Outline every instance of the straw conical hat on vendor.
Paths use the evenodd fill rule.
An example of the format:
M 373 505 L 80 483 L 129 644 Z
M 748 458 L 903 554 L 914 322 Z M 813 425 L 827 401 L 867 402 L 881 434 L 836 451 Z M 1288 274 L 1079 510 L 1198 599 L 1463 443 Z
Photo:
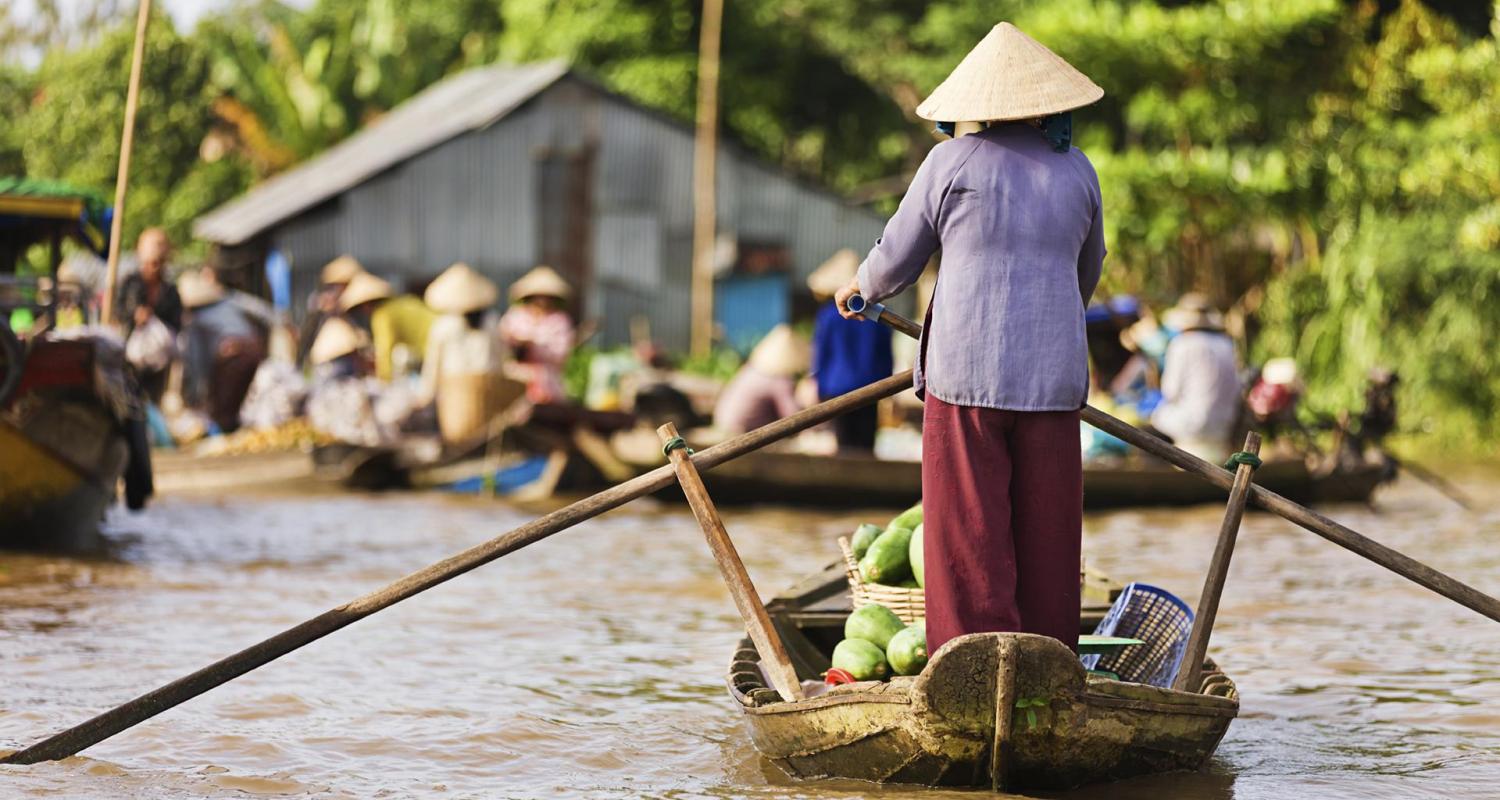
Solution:
M 341 317 L 333 317 L 326 320 L 322 325 L 309 352 L 309 358 L 314 365 L 321 365 L 355 352 L 366 345 L 368 340 L 364 332 Z
M 346 312 L 359 305 L 389 298 L 395 295 L 394 289 L 390 283 L 366 272 L 361 272 L 351 279 L 339 297 L 339 307 Z
M 1180 332 L 1194 330 L 1222 331 L 1224 327 L 1223 317 L 1206 295 L 1196 292 L 1188 292 L 1180 297 L 1176 305 L 1164 313 L 1163 320 L 1166 326 Z
M 1003 22 L 994 27 L 917 109 L 918 117 L 938 122 L 979 122 L 1033 119 L 1061 113 L 1092 104 L 1103 96 L 1103 90 L 1066 61 L 1009 23 Z
M 325 284 L 348 284 L 358 275 L 365 272 L 361 264 L 354 257 L 347 255 L 341 255 L 324 266 L 320 274 L 320 283 Z
M 747 361 L 747 365 L 760 372 L 775 376 L 792 377 L 807 371 L 811 357 L 809 344 L 795 334 L 787 324 L 781 324 L 772 329 L 753 349 Z
M 565 302 L 572 297 L 573 289 L 563 277 L 550 267 L 545 265 L 534 268 L 511 285 L 509 295 L 512 302 L 520 301 L 533 297 L 551 297 Z
M 830 298 L 834 296 L 838 290 L 849 284 L 855 278 L 860 262 L 860 256 L 852 249 L 845 248 L 838 251 L 808 276 L 807 285 L 815 296 Z
M 183 306 L 188 309 L 206 306 L 222 300 L 225 296 L 225 291 L 219 283 L 211 278 L 201 270 L 196 270 L 182 275 L 179 279 L 177 287 Z
M 424 302 L 436 312 L 453 314 L 465 314 L 493 307 L 498 297 L 498 288 L 493 282 L 465 263 L 459 262 L 449 267 L 429 285 L 424 295 Z

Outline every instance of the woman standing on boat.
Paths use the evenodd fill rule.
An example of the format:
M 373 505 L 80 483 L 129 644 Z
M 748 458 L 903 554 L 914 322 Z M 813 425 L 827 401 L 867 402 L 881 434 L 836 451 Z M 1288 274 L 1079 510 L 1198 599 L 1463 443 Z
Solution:
M 1049 635 L 1077 649 L 1082 503 L 1080 414 L 1089 386 L 1083 311 L 1100 278 L 1104 253 L 1101 199 L 1096 173 L 1083 153 L 1071 147 L 1071 110 L 1096 102 L 1104 91 L 1063 60 L 1007 22 L 997 25 L 916 111 L 955 138 L 935 145 L 921 166 L 898 210 L 850 283 L 835 297 L 844 316 L 852 293 L 878 302 L 910 286 L 939 247 L 943 258 L 917 365 L 916 386 L 924 395 L 923 472 L 925 525 L 927 637 L 931 649 L 966 633 L 1019 631 Z

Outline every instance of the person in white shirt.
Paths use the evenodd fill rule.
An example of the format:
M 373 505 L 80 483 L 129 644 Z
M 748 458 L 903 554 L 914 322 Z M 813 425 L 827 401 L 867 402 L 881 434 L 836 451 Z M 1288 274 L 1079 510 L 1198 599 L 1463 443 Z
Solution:
M 1207 460 L 1218 462 L 1233 450 L 1232 438 L 1242 403 L 1242 389 L 1233 341 L 1224 330 L 1222 315 L 1203 294 L 1187 293 L 1164 316 L 1165 326 L 1178 332 L 1166 347 L 1161 384 L 1163 399 L 1153 412 L 1150 421 L 1155 429 L 1168 437 L 1179 447 Z

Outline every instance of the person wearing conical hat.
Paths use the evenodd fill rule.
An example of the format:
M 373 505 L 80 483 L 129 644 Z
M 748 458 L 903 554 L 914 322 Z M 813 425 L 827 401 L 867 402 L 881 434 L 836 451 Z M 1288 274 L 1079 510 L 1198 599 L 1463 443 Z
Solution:
M 395 354 L 399 348 L 410 355 L 409 363 L 416 363 L 425 355 L 428 335 L 437 314 L 420 299 L 410 294 L 397 294 L 390 283 L 369 273 L 360 273 L 351 279 L 339 298 L 339 308 L 346 317 L 369 332 L 372 341 L 376 378 L 388 382 L 395 378 Z
M 387 445 L 397 440 L 398 428 L 393 422 L 384 420 L 378 410 L 384 385 L 371 377 L 373 365 L 368 350 L 371 340 L 364 330 L 342 317 L 331 317 L 322 326 L 309 352 L 309 360 L 314 368 L 314 381 L 306 401 L 306 416 L 312 428 L 341 442 L 370 447 Z
M 492 281 L 461 261 L 449 267 L 430 284 L 423 295 L 426 304 L 440 315 L 429 330 L 422 372 L 423 392 L 435 402 L 439 426 L 444 441 L 451 444 L 466 442 L 483 432 L 494 417 L 522 392 L 520 384 L 505 378 L 502 373 L 506 350 L 492 312 L 499 295 L 498 289 Z
M 574 290 L 557 272 L 547 266 L 538 266 L 512 284 L 509 293 L 511 305 L 500 320 L 500 331 L 515 360 L 510 369 L 528 383 L 527 396 L 533 403 L 556 403 L 565 399 L 562 381 L 562 367 L 576 344 L 575 328 L 566 308 Z
M 1151 413 L 1150 426 L 1183 449 L 1214 462 L 1222 461 L 1233 449 L 1233 438 L 1242 403 L 1242 389 L 1234 343 L 1224 330 L 1222 315 L 1206 295 L 1196 292 L 1185 293 L 1163 316 L 1164 325 L 1175 333 L 1166 348 L 1161 380 L 1162 400 Z
M 854 279 L 860 260 L 856 251 L 846 248 L 838 251 L 808 277 L 808 287 L 820 305 L 815 315 L 812 349 L 812 376 L 815 380 L 820 401 L 825 401 L 890 376 L 894 365 L 891 332 L 884 327 L 843 319 L 833 298 L 838 291 Z M 840 451 L 873 452 L 878 428 L 878 405 L 871 404 L 835 419 L 832 425 Z
M 745 363 L 721 392 L 715 406 L 713 418 L 715 427 L 728 434 L 738 434 L 760 427 L 797 412 L 801 407 L 796 398 L 797 379 L 809 369 L 810 351 L 807 342 L 796 335 L 788 325 L 782 324 L 772 329 L 753 349 Z
M 1104 248 L 1102 202 L 1097 177 L 1088 157 L 1071 145 L 1071 112 L 1101 99 L 1103 90 L 1064 60 L 1007 22 L 996 25 L 916 110 L 951 137 L 931 149 L 882 236 L 836 299 L 845 316 L 850 295 L 880 302 L 912 285 L 940 247 L 942 261 L 919 354 L 915 386 L 924 399 L 923 466 L 928 644 L 934 650 L 958 635 L 987 631 L 1016 631 L 1049 635 L 1077 649 L 1082 506 L 1080 411 L 1090 388 L 1083 312 L 1101 276 Z
M 351 255 L 343 254 L 326 263 L 319 272 L 319 285 L 312 290 L 307 298 L 305 315 L 298 336 L 299 346 L 297 356 L 298 364 L 308 363 L 310 349 L 326 319 L 340 315 L 340 297 L 345 289 L 357 276 L 365 273 L 365 269 L 359 261 Z
M 205 411 L 222 433 L 234 432 L 240 426 L 240 409 L 264 354 L 264 345 L 260 331 L 248 313 L 230 298 L 226 290 L 208 269 L 200 269 L 180 276 L 178 290 L 184 309 L 183 400 L 187 406 Z

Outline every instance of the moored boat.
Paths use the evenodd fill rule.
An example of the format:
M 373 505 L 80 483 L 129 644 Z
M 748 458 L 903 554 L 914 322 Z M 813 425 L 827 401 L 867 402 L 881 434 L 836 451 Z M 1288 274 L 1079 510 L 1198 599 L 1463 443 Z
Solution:
M 1208 760 L 1239 710 L 1234 682 L 1209 663 L 1197 692 L 1183 692 L 1115 680 L 1086 672 L 1075 655 L 1054 639 L 1026 634 L 975 634 L 954 639 L 937 652 L 921 675 L 823 688 L 818 679 L 826 667 L 848 597 L 840 598 L 833 569 L 767 605 L 809 697 L 786 703 L 767 682 L 756 651 L 747 638 L 735 651 L 727 679 L 730 694 L 744 714 L 755 748 L 788 774 L 798 778 L 850 778 L 877 782 L 996 788 L 1002 790 L 1063 788 L 1157 772 L 1200 769 Z M 1103 612 L 1087 591 L 1080 625 L 1088 630 Z
M 769 502 L 799 505 L 902 508 L 921 498 L 921 463 L 916 461 L 841 455 L 819 455 L 769 450 L 750 453 L 704 472 L 703 477 L 716 502 L 723 504 Z M 1182 506 L 1223 501 L 1226 491 L 1167 464 L 1090 464 L 1084 468 L 1084 506 L 1091 510 L 1153 506 Z M 1387 465 L 1370 462 L 1318 470 L 1301 459 L 1268 460 L 1256 473 L 1256 483 L 1301 504 L 1365 502 L 1390 475 Z M 642 470 L 660 465 L 660 458 L 643 452 L 623 458 Z

